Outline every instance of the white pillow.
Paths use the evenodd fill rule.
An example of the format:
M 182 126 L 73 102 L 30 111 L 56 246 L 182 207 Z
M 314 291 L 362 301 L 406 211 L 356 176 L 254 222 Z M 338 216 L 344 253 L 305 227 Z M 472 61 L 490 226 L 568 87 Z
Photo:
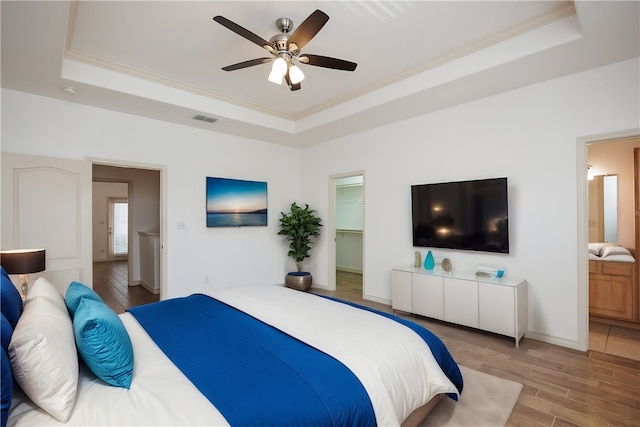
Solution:
M 627 249 L 621 246 L 606 246 L 601 249 L 601 251 L 600 256 L 604 258 L 609 256 L 616 255 L 631 255 L 630 251 Z
M 635 260 L 633 256 L 629 255 L 623 255 L 619 254 L 621 255 L 610 255 L 605 258 L 602 258 L 603 261 L 609 261 L 626 262 L 631 263 L 635 262 Z
M 65 422 L 69 419 L 74 405 L 78 384 L 79 366 L 72 323 L 66 307 L 62 309 L 54 300 L 43 294 L 54 295 L 46 290 L 39 290 L 25 301 L 24 310 L 15 328 L 9 347 L 9 358 L 13 373 L 13 377 L 33 402 L 61 422 Z
M 31 287 L 31 289 L 29 290 L 25 299 L 25 304 L 31 300 L 37 297 L 41 296 L 49 299 L 55 303 L 61 310 L 67 310 L 63 295 L 59 292 L 55 286 L 43 277 L 39 277 Z
M 599 256 L 601 251 L 603 247 L 608 245 L 607 243 L 599 242 L 593 242 L 588 244 L 589 249 L 589 253 Z

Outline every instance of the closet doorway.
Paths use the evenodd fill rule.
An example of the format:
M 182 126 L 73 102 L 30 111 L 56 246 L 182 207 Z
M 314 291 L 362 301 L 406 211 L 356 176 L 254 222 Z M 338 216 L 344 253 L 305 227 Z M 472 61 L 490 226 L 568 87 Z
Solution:
M 336 293 L 360 299 L 364 294 L 364 282 L 363 278 L 364 266 L 364 176 L 361 172 L 357 174 L 339 177 L 334 179 L 335 193 L 335 257 Z

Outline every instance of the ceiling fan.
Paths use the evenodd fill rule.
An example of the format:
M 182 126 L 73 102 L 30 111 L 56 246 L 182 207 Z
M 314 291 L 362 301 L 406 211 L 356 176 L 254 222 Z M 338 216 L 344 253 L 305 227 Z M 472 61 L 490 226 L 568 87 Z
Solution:
M 273 56 L 254 59 L 223 67 L 223 71 L 233 71 L 265 63 L 274 62 L 268 80 L 280 85 L 285 80 L 291 91 L 299 90 L 301 87 L 300 83 L 304 78 L 304 74 L 296 64 L 297 63 L 353 72 L 358 67 L 356 63 L 340 59 L 318 55 L 300 53 L 304 46 L 319 32 L 329 19 L 328 15 L 317 9 L 311 14 L 289 35 L 294 23 L 288 18 L 280 18 L 276 21 L 276 25 L 280 32 L 267 41 L 228 19 L 221 16 L 215 16 L 213 20 L 239 35 L 265 49 Z

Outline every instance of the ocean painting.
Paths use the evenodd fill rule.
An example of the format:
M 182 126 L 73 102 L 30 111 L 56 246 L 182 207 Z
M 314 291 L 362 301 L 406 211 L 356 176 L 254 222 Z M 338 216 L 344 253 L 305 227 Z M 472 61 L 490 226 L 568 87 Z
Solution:
M 239 180 L 226 178 L 206 177 L 206 217 L 207 227 L 230 227 L 253 226 L 267 226 L 267 182 Z

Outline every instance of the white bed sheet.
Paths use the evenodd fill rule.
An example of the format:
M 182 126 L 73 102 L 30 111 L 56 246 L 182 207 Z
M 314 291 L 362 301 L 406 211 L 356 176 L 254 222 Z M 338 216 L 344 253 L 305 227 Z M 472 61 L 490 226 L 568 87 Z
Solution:
M 228 426 L 229 424 L 216 408 L 209 402 L 155 344 L 131 314 L 123 312 L 120 316 L 131 338 L 134 350 L 134 376 L 130 390 L 111 386 L 100 380 L 84 366 L 81 369 L 76 400 L 73 412 L 67 423 L 61 423 L 36 406 L 19 390 L 14 390 L 11 412 L 7 425 L 42 426 L 166 426 L 187 425 Z
M 439 366 L 429 348 L 422 338 L 413 331 L 399 323 L 370 312 L 305 293 L 278 286 L 260 285 L 256 286 L 237 286 L 214 291 L 210 294 L 217 299 L 235 307 L 334 357 L 356 374 L 368 393 L 374 409 L 378 426 L 399 426 L 413 411 L 441 393 L 458 393 L 456 388 Z

